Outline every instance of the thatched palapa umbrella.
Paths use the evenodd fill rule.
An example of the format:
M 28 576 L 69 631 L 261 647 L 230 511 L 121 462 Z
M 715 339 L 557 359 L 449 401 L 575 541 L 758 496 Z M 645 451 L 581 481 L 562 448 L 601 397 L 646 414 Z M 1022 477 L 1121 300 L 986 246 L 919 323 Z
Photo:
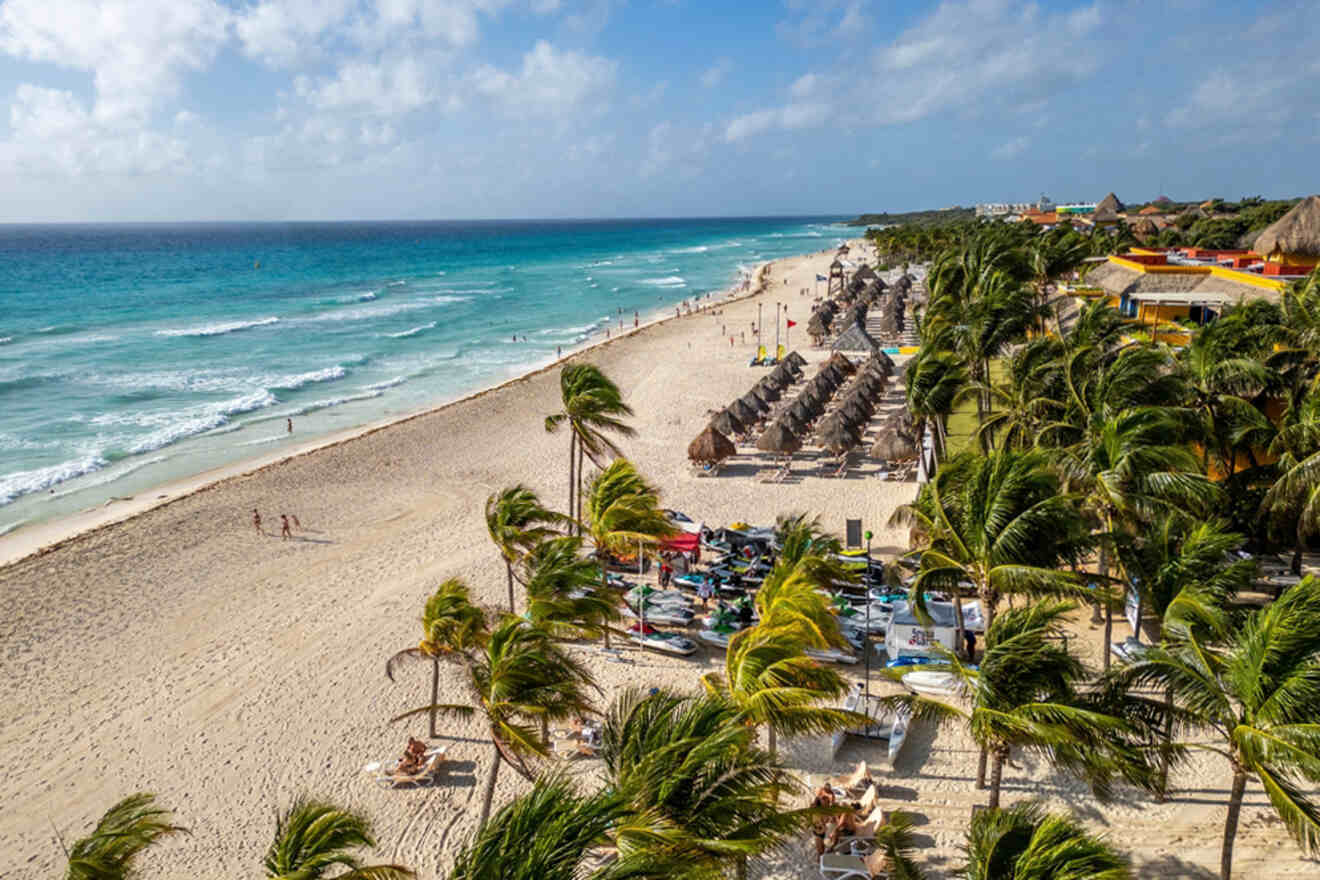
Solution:
M 841 353 L 836 351 L 830 357 L 828 363 L 845 374 L 849 375 L 855 372 L 856 367 L 848 358 Z
M 790 361 L 799 367 L 799 369 L 804 366 L 807 362 L 804 356 L 801 355 L 798 351 L 794 350 L 788 354 L 786 360 Z
M 902 461 L 914 459 L 917 455 L 917 448 L 915 442 L 907 436 L 891 431 L 882 431 L 879 437 L 871 448 L 870 453 L 873 458 L 891 461 Z
M 807 431 L 806 422 L 810 420 L 801 419 L 794 415 L 791 410 L 780 413 L 774 421 L 781 423 L 796 435 L 801 436 L 805 435 Z
M 808 423 L 819 414 L 819 410 L 805 399 L 799 397 L 790 407 L 788 412 L 800 422 L 804 424 Z
M 718 431 L 727 436 L 734 436 L 743 432 L 747 427 L 727 408 L 717 414 L 710 424 Z
M 755 388 L 739 399 L 757 414 L 769 413 L 769 405 L 765 400 L 758 396 Z
M 768 403 L 771 403 L 779 400 L 781 396 L 780 388 L 773 382 L 763 380 L 753 389 L 758 397 Z
M 837 456 L 853 448 L 860 442 L 855 433 L 839 422 L 835 421 L 821 428 L 816 434 L 816 443 Z
M 785 425 L 777 421 L 772 423 L 759 437 L 756 445 L 758 449 L 769 452 L 782 455 L 791 455 L 801 448 L 803 442 Z
M 1288 263 L 1288 257 L 1299 257 L 1309 261 L 1320 258 L 1320 195 L 1313 195 L 1304 199 L 1274 223 L 1264 229 L 1255 239 L 1253 251 L 1274 262 Z
M 690 444 L 687 451 L 690 460 L 701 463 L 712 463 L 720 461 L 736 454 L 736 447 L 732 441 L 712 425 L 708 425 Z
M 744 398 L 739 398 L 728 407 L 728 411 L 743 425 L 745 429 L 749 428 L 759 420 L 759 410 L 755 407 L 747 403 Z

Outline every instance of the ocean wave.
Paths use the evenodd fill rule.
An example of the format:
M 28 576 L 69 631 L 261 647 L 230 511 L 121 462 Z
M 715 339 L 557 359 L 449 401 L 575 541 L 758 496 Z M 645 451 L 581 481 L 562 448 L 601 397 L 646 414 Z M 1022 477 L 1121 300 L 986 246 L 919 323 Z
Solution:
M 676 249 L 672 253 L 685 254 L 694 254 L 705 253 L 709 251 L 711 247 L 705 245 L 704 245 Z
M 17 451 L 31 451 L 57 447 L 61 444 L 58 440 L 39 441 L 6 432 L 0 431 L 0 450 Z
M 331 367 L 309 372 L 281 377 L 270 382 L 268 387 L 277 390 L 296 390 L 307 385 L 343 378 L 347 374 L 347 370 L 341 365 L 336 365 Z
M 393 378 L 385 381 L 370 384 L 364 387 L 368 390 L 377 391 L 382 391 L 389 388 L 396 387 L 403 384 L 407 381 L 407 377 L 401 376 L 397 376 Z
M 0 525 L 0 537 L 14 530 L 27 521 L 28 520 L 18 520 L 4 525 Z
M 284 439 L 288 436 L 287 433 L 283 433 L 270 436 L 242 442 L 235 444 L 238 447 L 245 447 L 273 443 Z
M 171 455 L 163 455 L 125 463 L 123 467 L 112 467 L 103 471 L 94 478 L 90 478 L 77 487 L 52 493 L 48 498 L 55 500 L 89 488 L 110 484 L 128 475 L 151 465 L 163 462 L 171 458 Z
M 406 338 L 415 336 L 427 330 L 437 327 L 437 322 L 433 321 L 426 324 L 417 326 L 404 331 L 386 334 L 389 338 Z
M 470 296 L 446 294 L 433 297 L 432 301 L 439 304 L 450 304 L 468 302 L 473 298 Z
M 683 277 L 674 275 L 658 278 L 646 279 L 642 279 L 641 283 L 661 287 L 683 287 L 687 286 L 687 282 Z
M 311 316 L 303 320 L 310 322 L 334 322 L 364 320 L 369 320 L 431 307 L 429 302 L 415 302 L 387 303 L 375 306 L 367 306 L 330 311 Z
M 290 412 L 290 416 L 299 416 L 353 402 L 377 398 L 383 395 L 384 391 L 379 389 L 311 402 Z
M 11 343 L 14 337 L 6 336 L 4 337 L 0 337 L 0 345 Z M 1 531 L 0 534 L 4 534 Z
M 91 453 L 61 463 L 40 468 L 12 473 L 0 477 L 0 505 L 6 505 L 24 495 L 45 490 L 66 481 L 98 470 L 109 464 L 108 460 L 98 453 Z
M 75 325 L 67 324 L 63 325 L 57 324 L 38 328 L 35 332 L 39 334 L 61 334 L 74 332 L 80 329 Z
M 396 286 L 403 286 L 407 284 L 407 280 L 397 280 L 388 282 L 387 286 L 393 287 Z
M 278 323 L 280 318 L 274 316 L 251 321 L 238 321 L 205 325 L 189 328 L 166 329 L 156 331 L 155 335 L 167 337 L 207 337 L 232 333 Z
M 156 450 L 192 436 L 210 431 L 228 423 L 233 416 L 267 407 L 277 403 L 278 399 L 270 391 L 262 390 L 229 400 L 191 408 L 173 416 L 168 422 L 130 445 L 126 451 L 130 454 L 139 454 Z

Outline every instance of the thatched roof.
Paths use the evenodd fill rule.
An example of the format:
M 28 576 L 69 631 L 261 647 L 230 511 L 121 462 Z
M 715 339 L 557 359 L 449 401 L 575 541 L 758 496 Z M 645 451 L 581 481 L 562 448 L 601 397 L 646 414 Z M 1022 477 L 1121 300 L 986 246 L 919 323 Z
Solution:
M 858 444 L 860 440 L 855 431 L 851 430 L 841 422 L 835 420 L 823 425 L 816 433 L 816 443 L 834 454 L 839 454 L 852 448 Z
M 745 403 L 749 408 L 758 413 L 765 413 L 769 411 L 768 403 L 761 397 L 757 393 L 757 389 L 754 388 L 741 398 L 741 402 Z
M 1304 199 L 1277 221 L 1264 229 L 1255 240 L 1253 251 L 1264 256 L 1295 256 L 1313 259 L 1320 258 L 1320 195 L 1313 195 Z
M 779 386 L 775 382 L 764 379 L 753 389 L 759 398 L 767 402 L 774 402 L 780 399 L 781 393 Z
M 1104 213 L 1116 215 L 1125 211 L 1125 206 L 1121 203 L 1113 192 L 1111 192 L 1098 203 L 1095 212 L 1098 215 Z
M 788 412 L 803 423 L 811 421 L 820 411 L 819 404 L 815 404 L 809 399 L 800 397 L 789 406 Z
M 854 274 L 853 281 L 861 280 L 869 282 L 877 277 L 873 269 L 868 265 L 863 264 Z
M 882 431 L 879 437 L 873 445 L 870 451 L 871 457 L 891 461 L 901 461 L 914 459 L 917 455 L 917 448 L 915 442 L 906 436 L 890 431 Z
M 836 338 L 833 342 L 831 347 L 837 352 L 841 350 L 848 351 L 858 351 L 873 352 L 879 350 L 879 344 L 865 329 L 861 324 L 855 323 Z
M 786 359 L 795 363 L 798 367 L 802 367 L 807 363 L 805 358 L 798 351 L 794 350 L 788 354 Z
M 711 425 L 718 431 L 725 435 L 732 436 L 743 432 L 746 426 L 727 408 L 716 415 L 712 420 Z
M 1158 215 L 1165 213 L 1164 209 L 1158 206 L 1151 204 L 1153 205 L 1148 205 L 1139 211 L 1139 215 L 1143 216 Z
M 852 374 L 856 369 L 855 365 L 848 358 L 836 350 L 830 357 L 828 362 L 846 374 Z
M 1143 273 L 1109 261 L 1098 265 L 1087 274 L 1087 282 L 1098 286 L 1114 296 L 1131 296 L 1146 293 L 1213 293 L 1248 299 L 1277 299 L 1278 294 L 1255 286 L 1245 281 L 1237 282 L 1230 278 L 1202 273 L 1187 272 Z
M 781 423 L 796 435 L 801 436 L 805 434 L 807 430 L 806 423 L 810 419 L 803 419 L 795 415 L 790 408 L 782 412 L 776 417 L 775 421 Z
M 759 420 L 759 409 L 747 403 L 743 398 L 736 400 L 728 407 L 728 411 L 741 422 L 745 429 L 750 427 Z
M 790 455 L 801 448 L 802 442 L 789 428 L 776 420 L 759 437 L 756 445 L 758 449 L 765 451 L 779 454 Z
M 1133 227 L 1133 234 L 1139 238 L 1144 239 L 1158 235 L 1159 229 L 1155 222 L 1147 217 L 1143 217 L 1136 222 Z
M 709 424 L 690 444 L 687 451 L 690 460 L 703 463 L 720 461 L 737 453 L 736 447 L 730 439 Z

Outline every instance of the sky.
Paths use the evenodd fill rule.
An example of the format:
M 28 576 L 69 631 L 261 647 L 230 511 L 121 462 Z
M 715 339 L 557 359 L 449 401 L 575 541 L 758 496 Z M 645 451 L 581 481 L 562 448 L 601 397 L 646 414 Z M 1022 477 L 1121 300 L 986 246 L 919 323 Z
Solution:
M 1303 196 L 1320 189 L 1320 2 L 1073 2 L 810 0 L 0 0 L 0 222 L 828 215 L 924 209 L 985 201 L 1097 200 L 1112 189 L 1124 200 Z

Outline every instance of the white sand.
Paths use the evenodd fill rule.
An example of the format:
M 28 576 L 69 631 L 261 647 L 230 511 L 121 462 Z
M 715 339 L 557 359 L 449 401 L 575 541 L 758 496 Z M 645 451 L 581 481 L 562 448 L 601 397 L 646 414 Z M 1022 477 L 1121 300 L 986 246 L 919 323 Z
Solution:
M 472 830 L 492 749 L 476 721 L 443 723 L 454 762 L 439 786 L 405 791 L 379 790 L 360 773 L 366 762 L 396 757 L 408 734 L 425 734 L 425 720 L 388 726 L 386 718 L 424 702 L 428 672 L 417 666 L 392 685 L 383 674 L 387 657 L 417 642 L 420 606 L 441 578 L 466 578 L 481 603 L 495 609 L 504 603 L 504 573 L 485 534 L 480 510 L 489 492 L 523 481 L 557 507 L 566 502 L 567 437 L 545 434 L 542 418 L 557 407 L 557 372 L 550 370 L 431 413 L 181 495 L 190 484 L 170 487 L 171 501 L 0 570 L 4 718 L 0 732 L 0 877 L 52 876 L 61 861 L 52 823 L 69 839 L 80 834 L 115 800 L 135 790 L 154 790 L 193 833 L 165 844 L 149 859 L 144 876 L 234 877 L 254 873 L 274 829 L 274 812 L 305 792 L 364 809 L 376 823 L 382 856 L 413 866 L 423 879 L 441 876 L 454 843 Z M 814 277 L 831 257 L 819 254 L 774 263 L 763 295 L 708 314 L 662 322 L 598 348 L 588 355 L 627 390 L 639 435 L 624 450 L 664 492 L 664 503 L 716 525 L 739 519 L 769 523 L 778 512 L 811 510 L 841 534 L 845 517 L 862 517 L 880 553 L 898 552 L 904 537 L 884 526 L 892 509 L 911 498 L 915 486 L 874 480 L 868 462 L 843 481 L 816 477 L 804 458 L 786 484 L 762 484 L 750 472 L 768 466 L 756 455 L 740 456 L 724 477 L 700 480 L 689 473 L 684 449 L 714 410 L 742 394 L 765 371 L 746 367 L 752 346 L 727 342 L 756 319 L 756 305 L 785 301 L 804 331 Z M 1159 808 L 1137 794 L 1107 808 L 1025 756 L 1005 775 L 1010 796 L 1041 794 L 1073 805 L 1143 864 L 1143 876 L 1200 876 L 1192 866 L 1216 867 L 1227 777 L 1220 762 L 1206 761 L 1179 777 L 1188 788 Z M 971 803 L 975 751 L 958 732 L 917 729 L 894 774 L 933 845 L 928 862 L 939 870 L 952 866 Z M 1262 792 L 1253 785 L 1238 842 L 1239 876 L 1315 876 L 1279 824 L 1265 821 Z M 628 684 L 695 687 L 697 675 L 723 662 L 713 653 L 686 660 L 628 650 L 629 663 L 611 663 L 585 646 L 606 692 Z M 97 524 L 90 518 L 0 540 L 0 559 L 15 557 L 71 528 Z M 813 742 L 791 743 L 788 758 L 812 780 L 834 769 Z M 304 525 L 295 542 L 256 535 L 249 521 L 254 506 L 277 535 L 279 512 L 295 513 Z M 768 876 L 815 876 L 804 840 Z M 503 802 L 526 785 L 505 767 L 496 799 Z M 442 680 L 442 702 L 466 698 L 456 673 Z M 841 752 L 841 762 L 877 751 L 854 743 Z M 819 361 L 801 332 L 794 346 Z

